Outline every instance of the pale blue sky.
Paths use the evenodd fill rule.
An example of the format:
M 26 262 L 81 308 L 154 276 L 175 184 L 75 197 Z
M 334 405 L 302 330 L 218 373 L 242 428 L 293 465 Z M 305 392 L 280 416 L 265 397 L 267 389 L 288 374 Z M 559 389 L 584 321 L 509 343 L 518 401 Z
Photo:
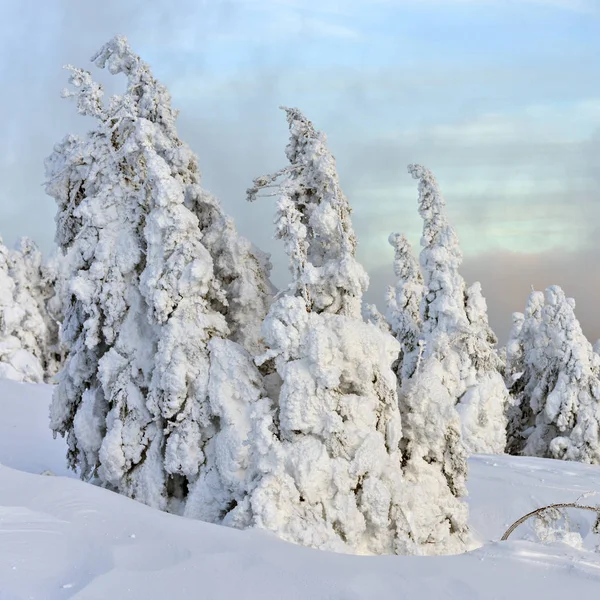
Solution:
M 369 299 L 379 301 L 392 278 L 391 251 L 386 241 L 391 230 L 405 231 L 417 246 L 420 224 L 416 210 L 416 187 L 404 170 L 408 162 L 422 162 L 436 172 L 448 201 L 449 213 L 463 245 L 467 280 L 481 279 L 493 324 L 502 338 L 510 325 L 510 311 L 523 309 L 529 288 L 558 283 L 577 299 L 579 316 L 589 337 L 600 337 L 596 308 L 600 287 L 600 203 L 600 0 L 228 0 L 174 1 L 0 0 L 0 107 L 4 123 L 0 144 L 0 233 L 11 245 L 19 235 L 30 235 L 46 249 L 52 247 L 54 204 L 43 192 L 43 159 L 64 134 L 86 128 L 73 105 L 58 96 L 67 76 L 59 67 L 67 62 L 86 67 L 93 52 L 115 33 L 123 33 L 172 92 L 175 105 L 181 110 L 179 133 L 198 153 L 206 187 L 218 195 L 245 235 L 274 255 L 276 283 L 284 283 L 286 275 L 281 249 L 272 238 L 272 204 L 249 205 L 244 202 L 244 191 L 254 176 L 283 166 L 287 123 L 277 108 L 280 104 L 297 105 L 327 134 L 338 164 L 342 185 L 353 205 L 361 258 L 373 277 Z

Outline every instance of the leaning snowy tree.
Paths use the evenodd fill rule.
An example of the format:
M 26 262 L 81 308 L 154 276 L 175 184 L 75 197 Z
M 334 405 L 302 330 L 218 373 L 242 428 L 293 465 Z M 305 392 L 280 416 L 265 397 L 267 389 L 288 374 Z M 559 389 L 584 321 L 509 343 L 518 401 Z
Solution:
M 593 464 L 600 464 L 600 356 L 594 352 L 591 343 L 585 338 L 574 312 L 575 304 L 573 299 L 567 298 L 560 286 L 551 286 L 545 290 L 542 306 L 540 293 L 532 294 L 524 322 L 520 332 L 523 370 L 515 379 L 519 393 L 518 401 L 519 415 L 510 425 L 514 452 L 527 455 L 578 461 Z
M 230 338 L 239 343 L 252 353 L 259 352 L 262 348 L 260 337 L 260 328 L 269 306 L 273 289 L 268 277 L 271 267 L 269 256 L 251 245 L 249 241 L 237 233 L 233 220 L 224 213 L 218 200 L 201 187 L 197 158 L 189 146 L 179 139 L 176 128 L 177 111 L 171 107 L 171 98 L 168 90 L 155 79 L 148 65 L 132 52 L 124 36 L 117 36 L 95 55 L 94 62 L 101 68 L 107 67 L 112 74 L 124 73 L 128 82 L 126 98 L 135 105 L 138 116 L 152 123 L 155 129 L 153 144 L 156 152 L 168 165 L 172 177 L 180 183 L 183 188 L 185 206 L 197 217 L 202 236 L 202 244 L 209 251 L 214 263 L 214 274 L 222 290 L 221 296 L 213 299 L 213 306 L 225 316 L 230 332 Z
M 412 375 L 416 366 L 416 360 L 418 356 L 417 346 L 421 329 L 420 307 L 423 296 L 423 279 L 409 242 L 403 234 L 390 234 L 388 242 L 394 247 L 394 271 L 397 279 L 394 287 L 390 286 L 387 291 L 386 302 L 387 306 L 386 317 L 393 333 L 401 345 L 401 352 L 398 360 L 397 373 L 400 381 Z
M 57 241 L 66 256 L 71 275 L 65 300 L 62 340 L 69 352 L 51 406 L 51 428 L 68 439 L 69 463 L 85 478 L 95 476 L 106 486 L 158 508 L 177 511 L 202 472 L 214 467 L 203 450 L 219 431 L 222 397 L 211 397 L 211 340 L 230 335 L 229 323 L 236 326 L 239 340 L 253 346 L 258 344 L 252 323 L 246 323 L 232 300 L 246 301 L 259 313 L 267 301 L 266 275 L 259 261 L 252 259 L 250 245 L 241 241 L 212 198 L 210 216 L 204 215 L 199 199 L 209 196 L 199 187 L 196 158 L 178 138 L 175 129 L 176 112 L 171 108 L 169 92 L 152 77 L 149 67 L 134 54 L 123 37 L 115 37 L 91 59 L 101 68 L 107 66 L 112 74 L 123 73 L 127 79 L 127 91 L 103 104 L 102 89 L 86 71 L 70 67 L 71 79 L 80 114 L 93 118 L 97 127 L 81 139 L 68 135 L 47 161 L 48 192 L 57 201 Z M 227 254 L 220 250 L 214 258 L 203 240 L 228 238 L 235 248 Z M 228 270 L 222 277 L 227 286 L 237 282 L 229 295 L 217 272 L 216 262 Z M 228 264 L 243 255 L 248 263 Z M 210 222 L 203 229 L 201 219 Z
M 282 383 L 275 398 L 257 400 L 253 407 L 248 495 L 236 505 L 223 522 L 239 527 L 257 526 L 271 530 L 286 540 L 323 549 L 366 554 L 399 553 L 440 553 L 448 548 L 437 544 L 436 531 L 427 536 L 415 530 L 430 502 L 416 503 L 417 494 L 403 483 L 400 449 L 401 427 L 392 362 L 398 356 L 399 346 L 392 335 L 361 319 L 361 300 L 368 283 L 367 275 L 355 259 L 356 241 L 350 218 L 350 207 L 339 185 L 334 159 L 326 145 L 326 139 L 299 110 L 285 108 L 291 135 L 286 151 L 290 165 L 275 174 L 257 179 L 248 194 L 252 201 L 260 191 L 271 188 L 278 199 L 276 225 L 278 237 L 283 240 L 292 273 L 292 283 L 273 303 L 262 328 L 267 350 L 256 362 L 273 361 Z
M 424 287 L 420 308 L 420 334 L 415 344 L 412 331 L 409 340 L 414 350 L 406 354 L 404 362 L 414 368 L 413 381 L 401 382 L 403 391 L 401 401 L 409 403 L 408 411 L 415 414 L 420 424 L 423 410 L 419 405 L 422 394 L 415 385 L 416 380 L 427 388 L 434 386 L 429 393 L 439 395 L 441 403 L 448 403 L 447 417 L 452 428 L 456 428 L 454 410 L 459 411 L 462 442 L 456 441 L 457 448 L 464 445 L 469 452 L 500 453 L 504 451 L 508 394 L 501 372 L 503 364 L 494 347 L 497 341 L 488 323 L 487 307 L 478 282 L 467 288 L 459 272 L 462 256 L 455 231 L 447 222 L 445 202 L 434 176 L 429 170 L 419 165 L 409 165 L 409 171 L 419 182 L 419 212 L 423 220 L 422 250 L 420 256 L 420 264 Z M 436 433 L 430 440 L 438 448 L 435 452 L 438 459 L 446 454 L 441 439 Z M 456 484 L 450 484 L 458 491 L 463 489 L 461 467 L 457 471 Z M 421 423 L 411 436 L 419 444 Z M 433 415 L 437 410 L 434 402 L 430 409 Z M 410 402 L 417 402 L 417 406 L 411 409 Z M 456 432 L 445 440 L 454 440 Z M 405 285 L 399 281 L 400 290 Z

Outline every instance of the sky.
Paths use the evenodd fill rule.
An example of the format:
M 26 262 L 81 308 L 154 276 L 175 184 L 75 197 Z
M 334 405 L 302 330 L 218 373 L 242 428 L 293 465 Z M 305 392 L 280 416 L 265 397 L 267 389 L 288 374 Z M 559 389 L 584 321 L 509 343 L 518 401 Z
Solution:
M 406 171 L 406 164 L 417 161 L 434 170 L 446 199 L 449 218 L 458 233 L 464 256 L 462 272 L 468 284 L 480 280 L 488 302 L 490 322 L 502 342 L 507 339 L 513 311 L 523 311 L 529 291 L 558 283 L 577 301 L 576 313 L 590 341 L 599 338 L 600 267 L 600 0 L 105 0 L 101 2 L 82 0 L 0 0 L 0 113 L 4 118 L 0 142 L 0 234 L 9 246 L 26 234 L 49 253 L 53 247 L 55 203 L 44 192 L 44 160 L 65 134 L 84 132 L 90 124 L 77 114 L 73 102 L 59 96 L 68 79 L 61 67 L 67 63 L 90 69 L 112 94 L 121 90 L 125 82 L 92 68 L 89 57 L 115 34 L 123 34 L 171 92 L 174 106 L 180 110 L 178 133 L 197 153 L 205 187 L 218 196 L 244 236 L 272 255 L 274 284 L 283 287 L 288 279 L 282 245 L 273 238 L 273 199 L 247 203 L 244 194 L 254 178 L 286 166 L 287 123 L 279 105 L 298 106 L 327 136 L 338 167 L 342 188 L 351 202 L 360 258 L 372 278 L 367 300 L 382 306 L 386 286 L 393 283 L 392 250 L 386 239 L 392 231 L 404 232 L 418 252 L 421 224 L 417 211 L 417 187 Z

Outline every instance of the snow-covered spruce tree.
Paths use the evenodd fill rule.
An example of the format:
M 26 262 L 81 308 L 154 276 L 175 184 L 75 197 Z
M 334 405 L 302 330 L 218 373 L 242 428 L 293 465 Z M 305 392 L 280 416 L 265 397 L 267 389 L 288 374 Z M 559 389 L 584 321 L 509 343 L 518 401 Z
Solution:
M 350 222 L 350 207 L 339 186 L 334 159 L 327 147 L 325 137 L 296 109 L 286 109 L 291 138 L 286 151 L 291 166 L 271 176 L 258 178 L 248 197 L 253 200 L 264 187 L 274 187 L 278 200 L 276 224 L 278 237 L 283 240 L 290 262 L 293 283 L 273 302 L 262 329 L 268 351 L 259 361 L 273 360 L 283 383 L 277 398 L 258 400 L 253 407 L 252 431 L 249 441 L 253 476 L 249 481 L 248 496 L 225 517 L 225 523 L 239 527 L 258 526 L 272 531 L 286 540 L 322 549 L 369 554 L 436 552 L 438 547 L 421 547 L 412 537 L 412 511 L 421 511 L 423 507 L 405 505 L 399 450 L 401 428 L 392 363 L 400 349 L 393 337 L 361 319 L 361 298 L 369 279 L 355 257 L 356 240 Z
M 213 468 L 204 450 L 219 431 L 221 415 L 214 409 L 227 399 L 211 397 L 211 339 L 228 336 L 227 316 L 230 323 L 240 322 L 215 271 L 215 260 L 203 242 L 208 235 L 199 224 L 197 197 L 201 197 L 195 158 L 175 135 L 175 116 L 167 90 L 153 78 L 148 67 L 129 48 L 125 39 L 117 36 L 93 57 L 97 65 L 127 76 L 127 91 L 103 104 L 101 87 L 84 71 L 70 67 L 79 113 L 95 119 L 96 128 L 83 139 L 68 136 L 47 160 L 48 192 L 58 202 L 57 238 L 71 272 L 62 338 L 69 351 L 51 407 L 51 427 L 68 439 L 70 465 L 84 477 L 95 475 L 104 485 L 158 508 L 176 510 L 203 470 Z M 232 285 L 231 272 L 245 281 L 264 275 L 251 260 L 253 271 L 246 275 L 247 264 L 229 265 L 227 284 Z M 235 233 L 230 226 L 227 233 L 234 242 Z M 239 242 L 238 247 L 249 251 L 250 245 Z M 249 286 L 238 285 L 247 295 Z
M 419 211 L 423 221 L 422 251 L 420 257 L 421 272 L 424 280 L 424 292 L 420 308 L 421 334 L 412 355 L 405 359 L 419 365 L 421 360 L 436 356 L 444 360 L 442 369 L 432 367 L 431 373 L 436 372 L 446 393 L 453 398 L 460 417 L 464 445 L 469 452 L 500 453 L 505 450 L 506 411 L 509 399 L 502 375 L 502 363 L 494 347 L 497 341 L 487 322 L 487 308 L 478 282 L 467 289 L 459 272 L 462 256 L 456 234 L 446 219 L 445 203 L 433 174 L 421 165 L 409 165 L 409 171 L 419 182 Z M 423 376 L 415 373 L 418 380 Z
M 0 378 L 31 382 L 42 382 L 44 377 L 44 371 L 39 355 L 35 355 L 32 350 L 39 350 L 36 337 L 28 332 L 27 327 L 40 325 L 27 313 L 33 301 L 32 297 L 25 297 L 24 293 L 17 294 L 17 286 L 13 278 L 14 270 L 13 266 L 14 252 L 9 251 L 0 238 Z M 25 299 L 25 306 L 20 305 Z
M 432 175 L 424 169 L 415 167 L 412 174 L 424 177 L 420 185 L 420 210 L 424 220 L 423 250 L 421 254 L 422 292 L 418 290 L 419 281 L 408 244 L 403 243 L 401 238 L 390 238 L 396 249 L 395 269 L 401 273 L 395 292 L 403 299 L 408 295 L 404 293 L 405 281 L 411 283 L 406 292 L 412 292 L 410 313 L 402 316 L 403 327 L 401 335 L 406 335 L 407 325 L 418 337 L 407 345 L 400 371 L 405 370 L 405 377 L 400 379 L 399 402 L 403 420 L 403 469 L 407 480 L 414 483 L 414 503 L 425 507 L 419 514 L 418 527 L 419 543 L 425 547 L 429 544 L 441 546 L 447 552 L 458 552 L 466 548 L 468 508 L 461 498 L 466 495 L 467 457 L 462 437 L 460 417 L 456 408 L 460 389 L 461 357 L 451 345 L 451 333 L 455 330 L 457 321 L 467 318 L 452 303 L 456 296 L 462 297 L 464 286 L 456 271 L 461 258 L 453 230 L 446 224 L 442 199 Z M 416 294 L 421 295 L 419 317 L 413 312 Z M 388 312 L 392 322 L 400 320 L 393 310 Z
M 521 453 L 526 441 L 525 432 L 530 433 L 530 428 L 533 422 L 533 416 L 529 405 L 528 398 L 537 385 L 541 374 L 538 370 L 540 351 L 544 349 L 540 345 L 544 338 L 539 334 L 542 321 L 542 309 L 544 305 L 544 293 L 537 291 L 532 291 L 529 296 L 524 313 L 513 313 L 513 324 L 506 347 L 506 358 L 505 381 L 511 395 L 511 403 L 507 412 L 508 419 L 507 428 L 507 443 L 506 452 L 517 455 Z
M 388 241 L 394 249 L 394 270 L 397 281 L 394 287 L 390 286 L 387 291 L 386 300 L 387 307 L 386 316 L 392 332 L 401 345 L 401 352 L 398 360 L 397 371 L 399 382 L 411 376 L 414 372 L 418 355 L 417 346 L 421 328 L 420 307 L 423 296 L 423 281 L 418 264 L 413 254 L 410 244 L 405 236 L 401 234 L 391 234 Z
M 42 254 L 34 242 L 27 238 L 22 238 L 19 242 L 17 248 L 9 254 L 10 266 L 10 274 L 15 284 L 15 301 L 24 314 L 20 327 L 15 332 L 21 343 L 22 347 L 32 353 L 40 362 L 44 371 L 44 379 L 50 382 L 60 368 L 61 358 L 58 348 L 58 322 L 53 318 L 48 310 L 47 305 L 54 292 L 51 274 L 43 262 Z
M 523 439 L 522 454 L 600 464 L 600 359 L 583 333 L 574 312 L 575 304 L 573 299 L 567 298 L 560 286 L 551 286 L 544 292 L 544 302 L 536 337 L 525 351 L 524 362 L 534 376 L 527 381 L 522 393 L 521 405 L 521 435 Z

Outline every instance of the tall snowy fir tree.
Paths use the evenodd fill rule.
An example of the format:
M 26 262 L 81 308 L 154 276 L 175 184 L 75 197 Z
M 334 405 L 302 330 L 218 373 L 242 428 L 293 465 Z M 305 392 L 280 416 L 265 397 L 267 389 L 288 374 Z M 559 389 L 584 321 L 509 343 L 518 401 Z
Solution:
M 540 293 L 532 294 L 519 336 L 519 345 L 522 350 L 522 374 L 516 373 L 513 386 L 518 393 L 518 411 L 509 429 L 513 452 L 527 455 L 578 461 L 593 464 L 600 464 L 600 356 L 594 352 L 591 343 L 585 338 L 574 312 L 575 304 L 573 299 L 567 298 L 560 286 L 552 286 L 546 289 L 542 302 Z
M 421 165 L 409 165 L 409 171 L 419 182 L 419 212 L 423 220 L 422 250 L 420 256 L 420 265 L 424 283 L 424 290 L 420 308 L 421 331 L 413 352 L 407 354 L 403 361 L 416 365 L 415 380 L 423 380 L 426 388 L 435 384 L 431 379 L 439 378 L 430 393 L 446 398 L 443 403 L 452 404 L 460 416 L 462 442 L 457 442 L 457 448 L 464 445 L 468 452 L 501 453 L 505 447 L 506 411 L 509 399 L 502 375 L 502 362 L 494 347 L 497 341 L 487 322 L 487 308 L 478 282 L 467 289 L 459 272 L 462 256 L 455 231 L 447 221 L 444 198 L 432 173 Z M 405 401 L 418 403 L 421 393 L 410 380 L 406 385 Z M 454 429 L 454 412 L 449 409 L 448 416 Z M 457 477 L 456 490 L 462 490 L 461 475 Z M 408 411 L 418 414 L 423 411 L 416 407 Z M 437 452 L 439 457 L 445 453 L 440 446 Z M 417 440 L 421 434 L 415 431 L 413 439 Z
M 259 397 L 253 404 L 248 495 L 224 518 L 225 523 L 239 527 L 257 526 L 271 530 L 286 540 L 318 548 L 363 554 L 403 553 L 437 553 L 449 550 L 438 534 L 441 527 L 450 528 L 445 521 L 427 536 L 420 531 L 421 513 L 429 508 L 417 502 L 423 498 L 403 482 L 400 447 L 401 423 L 392 364 L 400 349 L 393 336 L 361 318 L 361 297 L 369 282 L 366 273 L 355 259 L 356 241 L 350 218 L 350 207 L 339 185 L 334 159 L 326 145 L 326 139 L 298 109 L 286 109 L 291 138 L 285 151 L 290 165 L 275 174 L 257 179 L 248 196 L 253 200 L 263 188 L 274 188 L 278 197 L 276 229 L 289 257 L 292 283 L 273 303 L 262 328 L 267 350 L 257 363 L 273 361 L 282 385 L 274 398 Z
M 324 549 L 369 553 L 393 552 L 404 545 L 407 524 L 398 504 L 401 493 L 401 477 L 399 453 L 400 422 L 391 363 L 398 349 L 395 340 L 361 319 L 362 294 L 368 285 L 368 276 L 355 259 L 356 241 L 350 219 L 350 207 L 339 186 L 334 158 L 326 147 L 326 138 L 296 109 L 286 109 L 291 138 L 285 152 L 291 165 L 271 176 L 258 178 L 249 193 L 250 200 L 265 186 L 275 187 L 278 200 L 276 227 L 290 260 L 292 284 L 273 304 L 262 328 L 268 350 L 261 360 L 273 360 L 282 384 L 271 414 L 264 414 L 265 404 L 257 406 L 251 446 L 256 477 L 245 500 L 233 510 L 226 521 L 238 526 L 257 526 L 272 530 L 286 540 Z
M 229 336 L 231 323 L 239 340 L 253 347 L 258 344 L 254 324 L 246 322 L 235 305 L 252 305 L 259 323 L 268 302 L 268 281 L 263 267 L 248 243 L 240 239 L 216 202 L 200 188 L 196 160 L 190 149 L 178 139 L 175 128 L 176 112 L 171 108 L 169 92 L 152 77 L 149 67 L 134 54 L 123 37 L 115 37 L 91 59 L 100 67 L 127 76 L 127 92 L 102 103 L 102 87 L 93 81 L 89 73 L 69 67 L 80 114 L 96 119 L 96 128 L 83 138 L 67 136 L 47 161 L 48 192 L 58 202 L 57 241 L 65 254 L 70 273 L 62 339 L 69 352 L 51 406 L 51 428 L 68 439 L 70 465 L 85 478 L 95 476 L 106 486 L 161 509 L 180 510 L 191 485 L 210 467 L 203 449 L 219 431 L 219 417 L 214 411 L 222 399 L 210 397 L 210 339 Z M 211 256 L 210 248 L 225 237 L 234 249 L 227 255 L 219 249 Z M 211 216 L 203 215 L 203 197 L 211 207 Z M 227 272 L 219 273 L 217 263 Z

